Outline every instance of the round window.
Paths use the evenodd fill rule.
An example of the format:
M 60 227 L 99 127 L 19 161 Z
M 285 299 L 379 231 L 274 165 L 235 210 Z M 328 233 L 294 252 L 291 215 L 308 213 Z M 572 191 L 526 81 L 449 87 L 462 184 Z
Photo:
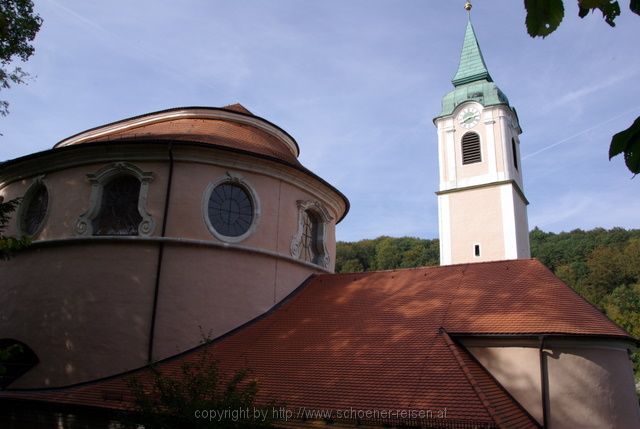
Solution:
M 21 229 L 24 234 L 32 236 L 38 233 L 43 224 L 46 214 L 48 206 L 48 192 L 46 187 L 43 184 L 39 184 L 29 191 L 24 200 L 21 221 Z
M 249 195 L 245 189 L 238 185 L 230 183 L 224 183 L 215 187 L 211 193 L 208 203 L 208 215 L 211 226 L 221 235 L 229 237 L 238 237 L 243 235 L 250 229 L 254 216 L 254 210 L 253 203 Z

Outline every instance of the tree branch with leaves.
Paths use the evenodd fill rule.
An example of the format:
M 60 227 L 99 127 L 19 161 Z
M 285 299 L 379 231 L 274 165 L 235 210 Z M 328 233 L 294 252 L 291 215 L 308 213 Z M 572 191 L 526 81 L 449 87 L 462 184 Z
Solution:
M 17 238 L 3 235 L 10 219 L 11 214 L 16 210 L 20 203 L 21 199 L 14 199 L 4 202 L 3 197 L 0 196 L 0 260 L 7 260 L 13 256 L 18 251 L 27 247 L 30 243 L 30 239 L 26 237 Z
M 42 19 L 34 11 L 33 1 L 29 0 L 0 0 L 0 89 L 8 89 L 14 84 L 24 83 L 29 74 L 20 67 L 14 65 L 16 61 L 26 62 L 33 54 L 35 49 L 32 43 L 42 24 Z M 0 115 L 4 116 L 8 114 L 9 103 L 5 100 L 0 100 Z
M 528 33 L 532 37 L 540 37 L 544 38 L 552 33 L 558 28 L 564 17 L 565 13 L 563 0 L 523 0 L 527 13 L 525 23 Z M 640 116 L 628 128 L 614 135 L 611 141 L 609 151 L 609 159 L 623 153 L 626 166 L 634 174 L 640 173 Z M 582 19 L 591 12 L 600 11 L 604 20 L 609 26 L 614 27 L 616 18 L 622 13 L 619 2 L 615 0 L 577 0 L 578 16 Z M 631 12 L 640 15 L 640 0 L 630 0 L 629 7 Z

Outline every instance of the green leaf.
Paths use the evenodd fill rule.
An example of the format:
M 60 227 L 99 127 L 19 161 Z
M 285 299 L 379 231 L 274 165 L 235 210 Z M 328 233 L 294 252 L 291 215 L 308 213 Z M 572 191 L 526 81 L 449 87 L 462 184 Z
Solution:
M 630 6 L 629 6 L 631 11 L 639 15 L 640 15 L 640 0 L 630 0 Z
M 578 0 L 579 12 L 579 17 L 583 18 L 587 15 L 589 11 L 593 11 L 597 9 L 601 11 L 606 23 L 613 27 L 615 26 L 615 18 L 620 15 L 620 6 L 617 0 Z M 630 0 L 636 2 L 639 0 Z
M 640 174 L 640 117 L 638 117 L 630 127 L 614 135 L 612 138 L 609 150 L 609 159 L 613 158 L 621 153 L 624 153 L 625 162 L 628 168 L 633 174 Z
M 637 134 L 635 140 L 625 152 L 625 162 L 629 170 L 635 174 L 640 174 L 640 134 Z
M 525 0 L 524 2 L 527 13 L 525 22 L 528 33 L 531 37 L 546 37 L 558 28 L 564 16 L 564 8 L 562 0 Z

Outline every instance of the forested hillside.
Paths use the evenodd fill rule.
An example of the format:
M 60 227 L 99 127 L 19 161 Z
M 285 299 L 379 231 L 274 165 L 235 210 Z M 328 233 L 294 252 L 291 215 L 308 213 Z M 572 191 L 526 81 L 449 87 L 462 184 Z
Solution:
M 588 231 L 576 230 L 570 232 L 552 233 L 535 228 L 530 234 L 532 257 L 539 259 L 567 284 L 637 338 L 640 338 L 640 230 L 627 230 L 618 227 L 608 230 L 600 228 Z M 374 239 L 355 242 L 337 242 L 336 272 L 354 272 L 437 265 L 439 260 L 439 243 L 437 239 L 430 240 L 407 237 L 398 238 L 381 237 Z M 637 379 L 640 375 L 640 352 L 635 352 L 634 357 Z

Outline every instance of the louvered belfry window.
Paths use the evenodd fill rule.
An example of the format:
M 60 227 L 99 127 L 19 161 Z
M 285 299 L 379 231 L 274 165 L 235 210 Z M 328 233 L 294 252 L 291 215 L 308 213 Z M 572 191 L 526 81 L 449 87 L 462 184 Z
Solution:
M 462 164 L 470 164 L 480 162 L 482 161 L 481 156 L 481 151 L 479 135 L 474 132 L 469 132 L 464 134 L 462 138 Z

